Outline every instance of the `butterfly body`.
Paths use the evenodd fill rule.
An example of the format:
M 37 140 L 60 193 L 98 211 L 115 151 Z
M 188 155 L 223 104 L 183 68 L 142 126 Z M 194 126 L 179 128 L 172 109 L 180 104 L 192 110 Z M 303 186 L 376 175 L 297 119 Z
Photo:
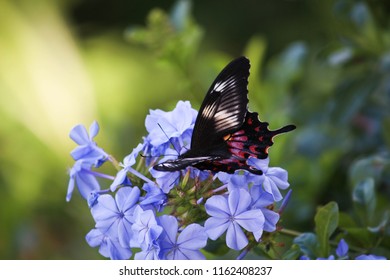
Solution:
M 153 167 L 157 171 L 177 171 L 191 166 L 201 170 L 209 170 L 213 172 L 221 171 L 231 173 L 239 169 L 246 170 L 254 174 L 262 175 L 262 171 L 247 164 L 247 159 L 251 157 L 265 159 L 268 155 L 268 148 L 273 144 L 272 139 L 276 135 L 296 129 L 294 125 L 289 125 L 274 131 L 268 130 L 268 123 L 259 121 L 257 113 L 249 112 L 247 108 L 248 103 L 247 88 L 250 64 L 248 58 L 240 57 L 227 65 L 217 77 L 211 86 L 200 108 L 195 124 L 192 136 L 190 149 L 175 160 L 168 160 Z

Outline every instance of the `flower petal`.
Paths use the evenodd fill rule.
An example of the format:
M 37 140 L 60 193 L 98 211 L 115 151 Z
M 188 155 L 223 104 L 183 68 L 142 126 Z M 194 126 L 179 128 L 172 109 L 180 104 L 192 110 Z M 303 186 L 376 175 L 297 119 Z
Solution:
M 98 133 L 99 131 L 99 126 L 97 122 L 96 121 L 92 121 L 94 122 L 90 125 L 89 130 L 89 135 L 90 135 L 89 137 L 92 142 L 92 140 Z
M 256 210 L 250 210 L 242 213 L 236 216 L 235 217 L 235 221 L 241 226 L 247 230 L 251 232 L 252 232 L 264 229 L 263 228 L 264 223 L 265 219 L 262 211 L 258 209 L 254 209 Z
M 278 213 L 275 212 L 265 208 L 263 209 L 261 209 L 263 213 L 265 218 L 264 227 L 264 231 L 271 232 L 275 231 L 276 229 L 276 225 L 279 220 L 280 217 Z
M 261 237 L 263 233 L 263 230 L 261 230 L 253 232 L 253 234 L 255 238 L 256 241 L 259 242 Z
M 163 227 L 165 233 L 165 237 L 164 240 L 170 244 L 176 244 L 176 239 L 178 228 L 178 224 L 177 219 L 173 216 L 168 215 L 164 215 L 159 217 L 158 221 L 161 227 Z
M 239 189 L 233 189 L 230 193 L 228 199 L 229 209 L 231 216 L 235 216 L 239 214 L 244 211 L 246 211 L 251 203 L 251 199 L 250 195 L 247 190 L 241 188 Z
M 100 196 L 99 195 L 98 202 L 91 210 L 92 214 L 95 219 L 106 219 L 109 217 L 116 216 L 119 212 L 116 204 L 114 199 L 111 195 L 105 194 Z
M 205 257 L 200 251 L 196 250 L 178 249 L 174 249 L 166 254 L 165 257 L 168 260 L 203 260 L 206 258 Z
M 87 242 L 89 246 L 94 247 L 100 246 L 103 241 L 104 237 L 104 235 L 100 230 L 96 229 L 92 229 L 86 236 L 86 242 Z
M 230 216 L 230 212 L 228 203 L 226 197 L 225 197 L 221 195 L 215 195 L 208 199 L 205 204 L 205 208 L 207 213 L 211 216 L 223 218 L 227 218 Z
M 341 239 L 336 249 L 336 252 L 337 256 L 341 258 L 347 256 L 349 248 L 348 244 L 346 243 L 344 239 Z
M 255 185 L 251 188 L 250 193 L 251 196 L 253 201 L 252 206 L 254 208 L 264 208 L 274 203 L 274 200 L 272 194 L 263 190 L 261 186 L 257 185 Z
M 124 214 L 135 206 L 135 205 L 139 200 L 140 195 L 140 191 L 138 187 L 132 187 L 134 188 L 128 187 L 123 187 L 118 190 L 116 195 L 115 198 L 118 209 Z
M 231 223 L 228 228 L 226 235 L 226 243 L 229 248 L 236 250 L 240 250 L 244 248 L 248 243 L 248 240 L 244 233 L 238 224 L 234 223 Z
M 265 179 L 263 183 L 263 187 L 265 191 L 266 191 L 272 195 L 275 201 L 279 201 L 283 198 L 278 188 L 273 180 L 269 177 L 265 177 Z
M 110 189 L 113 193 L 115 191 L 117 187 L 125 182 L 127 178 L 127 170 L 123 169 L 119 171 L 118 172 L 113 182 L 110 187 Z
M 78 125 L 73 128 L 72 129 L 69 135 L 70 138 L 79 145 L 89 144 L 89 137 L 86 129 L 82 124 Z
M 213 217 L 211 217 L 207 219 L 204 226 L 207 234 L 210 239 L 215 240 L 223 234 L 229 226 L 230 223 L 228 219 L 221 219 Z
M 181 232 L 177 240 L 177 243 L 181 249 L 196 250 L 200 249 L 206 246 L 208 237 L 203 227 L 197 224 L 190 224 Z
M 124 248 L 130 248 L 130 241 L 133 235 L 133 232 L 131 226 L 133 225 L 126 219 L 124 218 L 120 220 L 120 221 L 118 224 L 118 233 L 117 233 L 120 245 Z

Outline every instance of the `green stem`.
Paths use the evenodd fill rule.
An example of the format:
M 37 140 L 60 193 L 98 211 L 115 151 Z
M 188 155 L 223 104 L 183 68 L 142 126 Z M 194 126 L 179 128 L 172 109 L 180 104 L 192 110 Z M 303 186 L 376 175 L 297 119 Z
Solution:
M 297 231 L 283 228 L 284 229 L 279 230 L 280 233 L 291 236 L 296 237 L 302 234 L 302 233 Z
M 121 170 L 120 163 L 111 155 L 109 155 L 109 159 L 113 165 L 116 170 L 119 171 Z

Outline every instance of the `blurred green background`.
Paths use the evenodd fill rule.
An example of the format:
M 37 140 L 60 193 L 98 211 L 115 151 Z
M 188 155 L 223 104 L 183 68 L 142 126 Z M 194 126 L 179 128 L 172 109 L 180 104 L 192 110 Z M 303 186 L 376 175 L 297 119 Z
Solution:
M 299 231 L 313 230 L 313 218 L 317 206 L 332 200 L 337 202 L 342 213 L 340 222 L 343 227 L 372 226 L 387 222 L 390 198 L 389 144 L 390 140 L 390 1 L 319 0 L 237 1 L 152 1 L 22 0 L 0 0 L 0 141 L 0 259 L 101 259 L 97 251 L 86 244 L 84 236 L 95 225 L 85 203 L 75 192 L 70 203 L 64 202 L 68 181 L 67 170 L 73 163 L 69 153 L 76 145 L 67 137 L 71 127 L 80 123 L 89 126 L 96 119 L 102 128 L 96 142 L 119 160 L 131 152 L 145 134 L 144 121 L 149 109 L 171 110 L 178 100 L 190 100 L 194 108 L 198 108 L 209 85 L 224 65 L 237 56 L 246 55 L 251 59 L 250 94 L 250 109 L 257 112 L 274 129 L 288 123 L 295 123 L 299 129 L 277 139 L 270 153 L 271 164 L 288 170 L 293 197 L 283 217 L 283 226 Z M 351 189 L 366 182 L 373 182 L 375 203 L 366 211 L 359 211 Z M 382 254 L 387 255 L 390 244 L 388 236 L 382 239 Z

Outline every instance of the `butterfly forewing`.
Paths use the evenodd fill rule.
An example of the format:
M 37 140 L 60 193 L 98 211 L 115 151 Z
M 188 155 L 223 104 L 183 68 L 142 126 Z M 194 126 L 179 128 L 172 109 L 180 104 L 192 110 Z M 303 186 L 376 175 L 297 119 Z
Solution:
M 200 150 L 204 147 L 212 147 L 219 143 L 223 136 L 236 130 L 243 124 L 247 110 L 248 99 L 247 95 L 248 91 L 247 88 L 250 64 L 248 59 L 244 57 L 240 57 L 227 65 L 217 77 L 208 91 L 199 111 L 197 119 L 195 123 L 191 144 L 191 150 Z

